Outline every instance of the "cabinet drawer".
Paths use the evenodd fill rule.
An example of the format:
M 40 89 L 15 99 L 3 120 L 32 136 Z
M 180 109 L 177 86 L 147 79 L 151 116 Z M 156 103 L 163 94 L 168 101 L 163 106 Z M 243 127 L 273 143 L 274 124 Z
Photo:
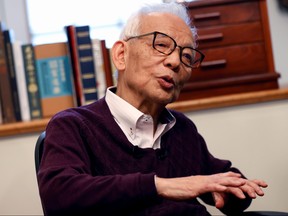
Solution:
M 258 2 L 254 1 L 245 2 L 230 4 L 225 4 L 212 6 L 198 7 L 192 8 L 194 7 L 189 7 L 188 3 L 190 17 L 192 18 L 194 24 L 197 28 L 205 26 L 211 26 L 227 24 L 256 21 L 260 19 L 259 7 Z
M 236 44 L 240 44 L 258 42 L 263 40 L 263 34 L 262 27 L 260 22 L 254 22 L 250 23 L 246 23 L 228 26 L 226 24 L 225 26 L 221 25 L 222 26 L 209 27 L 198 29 L 198 36 L 199 34 L 198 43 L 198 47 L 200 50 L 206 48 L 211 47 L 224 46 Z
M 200 67 L 201 68 L 194 69 L 191 76 L 190 81 L 200 81 L 215 80 L 225 78 L 235 77 L 250 74 L 258 74 L 267 71 L 267 65 L 265 53 L 265 49 L 263 43 L 255 43 L 247 45 L 241 45 L 219 48 L 207 49 L 202 50 L 206 56 Z

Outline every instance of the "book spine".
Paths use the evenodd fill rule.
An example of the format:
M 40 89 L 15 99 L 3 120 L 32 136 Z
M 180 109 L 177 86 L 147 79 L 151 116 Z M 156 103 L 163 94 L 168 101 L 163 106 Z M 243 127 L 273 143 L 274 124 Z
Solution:
M 114 84 L 112 72 L 111 65 L 111 61 L 109 51 L 106 46 L 106 44 L 105 40 L 101 40 L 101 47 L 103 59 L 105 75 L 106 79 L 106 83 L 107 87 L 113 86 Z
M 106 88 L 107 87 L 106 82 L 106 77 L 104 68 L 103 57 L 102 52 L 101 43 L 100 39 L 92 39 L 92 44 L 94 60 L 95 69 L 97 84 L 98 98 L 105 96 Z
M 22 121 L 29 121 L 31 120 L 29 104 L 27 88 L 23 61 L 22 50 L 21 48 L 22 44 L 20 41 L 15 41 L 12 43 L 13 51 L 13 55 L 15 66 L 15 71 L 17 83 L 19 100 L 21 113 Z
M 79 59 L 78 54 L 77 44 L 76 35 L 76 31 L 75 26 L 71 25 L 67 25 L 69 26 L 65 26 L 65 30 L 68 42 L 69 53 L 71 64 L 72 69 L 73 73 L 74 89 L 76 97 L 77 106 L 80 106 L 84 104 L 86 102 L 85 101 L 82 84 L 81 72 Z
M 75 29 L 76 29 L 76 33 L 77 47 L 80 65 L 81 70 L 82 86 L 85 99 L 85 104 L 89 104 L 97 100 L 98 98 L 96 79 L 94 61 L 93 55 L 92 44 L 90 36 L 90 30 L 89 26 L 76 26 Z
M 0 124 L 3 124 L 3 117 L 2 108 L 1 99 L 0 101 Z
M 37 78 L 36 71 L 35 59 L 34 48 L 32 44 L 23 44 L 22 47 L 23 59 L 25 74 L 27 85 L 28 96 L 29 102 L 30 111 L 31 119 L 38 119 L 42 118 L 42 112 L 40 96 L 38 80 Z
M 13 104 L 14 106 L 14 110 L 16 121 L 20 121 L 22 120 L 21 113 L 20 105 L 19 101 L 18 88 L 16 79 L 15 66 L 13 54 L 12 41 L 13 43 L 12 35 L 10 34 L 12 34 L 11 30 L 8 29 L 3 31 L 5 47 L 6 56 L 8 68 L 8 70 L 10 82 L 12 97 Z
M 8 123 L 15 122 L 16 120 L 14 112 L 14 107 L 12 98 L 10 81 L 9 76 L 5 50 L 5 45 L 3 31 L 2 24 L 0 21 L 0 89 L 1 107 L 2 117 L 3 123 Z
M 116 85 L 117 84 L 118 72 L 118 71 L 115 65 L 112 60 L 112 50 L 111 48 L 107 48 L 109 54 L 109 58 L 111 67 L 112 81 L 113 79 L 113 85 Z

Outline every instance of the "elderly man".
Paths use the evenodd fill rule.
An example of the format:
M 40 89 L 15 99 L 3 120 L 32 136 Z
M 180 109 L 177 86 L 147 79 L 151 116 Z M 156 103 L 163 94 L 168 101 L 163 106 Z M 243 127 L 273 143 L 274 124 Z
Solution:
M 252 199 L 264 194 L 261 188 L 268 186 L 263 180 L 247 180 L 238 169 L 232 167 L 230 161 L 217 159 L 209 153 L 205 141 L 198 132 L 194 123 L 183 114 L 172 110 L 168 110 L 165 106 L 177 99 L 184 84 L 189 78 L 194 68 L 200 64 L 205 56 L 196 49 L 196 30 L 192 28 L 185 7 L 175 3 L 167 4 L 163 3 L 144 7 L 130 17 L 119 39 L 112 48 L 113 61 L 118 71 L 118 86 L 108 88 L 105 97 L 90 105 L 69 109 L 56 114 L 47 126 L 44 154 L 38 175 L 40 194 L 47 215 L 137 215 L 158 216 L 209 215 L 205 207 L 199 203 L 198 198 L 209 204 L 214 205 L 223 212 L 231 215 L 244 211 L 250 204 Z

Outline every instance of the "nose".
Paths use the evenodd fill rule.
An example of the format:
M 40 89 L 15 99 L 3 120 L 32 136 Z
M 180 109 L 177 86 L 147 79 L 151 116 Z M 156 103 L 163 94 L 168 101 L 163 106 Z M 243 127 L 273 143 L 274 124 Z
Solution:
M 165 66 L 166 66 L 174 70 L 174 71 L 178 71 L 179 67 L 181 63 L 180 56 L 180 51 L 179 47 L 176 47 L 171 54 L 166 56 L 164 62 Z

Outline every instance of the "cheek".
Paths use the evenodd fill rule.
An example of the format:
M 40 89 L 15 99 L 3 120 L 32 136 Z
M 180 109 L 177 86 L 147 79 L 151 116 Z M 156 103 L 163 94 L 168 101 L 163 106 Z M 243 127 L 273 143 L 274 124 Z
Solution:
M 126 59 L 127 64 L 128 62 L 127 67 L 128 69 L 132 69 L 136 72 L 134 73 L 138 73 L 139 69 L 146 67 L 147 63 L 148 63 L 149 59 L 148 55 L 146 55 L 146 51 L 141 49 L 141 50 L 135 47 L 135 48 L 133 47 L 129 53 Z
M 154 60 L 156 59 L 151 58 L 151 55 L 147 55 L 145 52 L 140 52 L 138 53 L 134 53 L 136 54 L 130 61 L 130 65 L 129 69 L 132 69 L 134 74 L 137 74 L 138 78 L 144 81 L 144 79 L 149 79 L 150 75 L 151 77 L 153 73 L 154 70 L 155 72 L 155 67 L 160 63 Z
M 185 83 L 189 81 L 190 78 L 192 73 L 192 69 L 188 71 L 186 69 L 182 74 L 181 79 L 181 83 Z

